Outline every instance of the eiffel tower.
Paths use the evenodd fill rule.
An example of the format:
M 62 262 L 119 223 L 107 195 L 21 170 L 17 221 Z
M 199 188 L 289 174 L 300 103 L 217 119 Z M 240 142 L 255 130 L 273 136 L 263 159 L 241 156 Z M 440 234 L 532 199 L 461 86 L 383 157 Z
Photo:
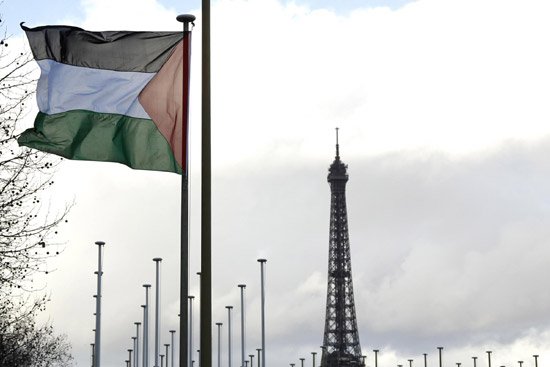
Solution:
M 328 180 L 331 191 L 331 204 L 328 279 L 325 326 L 321 367 L 363 366 L 354 301 L 351 267 L 351 257 L 349 241 L 345 191 L 345 187 L 348 180 L 347 167 L 339 158 L 338 128 L 336 128 L 336 157 L 329 169 Z

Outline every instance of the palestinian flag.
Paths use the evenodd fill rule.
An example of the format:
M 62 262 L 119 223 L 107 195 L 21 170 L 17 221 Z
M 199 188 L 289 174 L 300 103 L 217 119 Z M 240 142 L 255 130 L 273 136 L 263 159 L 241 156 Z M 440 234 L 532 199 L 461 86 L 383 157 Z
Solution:
M 34 56 L 41 70 L 36 92 L 39 111 L 33 128 L 25 131 L 18 140 L 19 144 L 61 156 L 69 159 L 116 162 L 138 169 L 186 173 L 190 36 L 190 32 L 140 32 L 118 31 L 92 32 L 69 26 L 48 26 L 29 28 L 22 25 Z

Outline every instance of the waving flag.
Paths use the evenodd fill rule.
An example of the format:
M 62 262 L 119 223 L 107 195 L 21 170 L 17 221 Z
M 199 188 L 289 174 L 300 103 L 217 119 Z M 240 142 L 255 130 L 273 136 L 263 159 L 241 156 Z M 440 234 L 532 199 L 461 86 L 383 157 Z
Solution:
M 19 144 L 65 157 L 69 159 L 116 162 L 138 169 L 174 172 L 184 174 L 186 167 L 189 70 L 190 32 L 138 32 L 120 31 L 92 32 L 69 26 L 48 26 L 29 28 L 22 25 L 34 56 L 41 70 L 36 93 L 39 111 L 33 128 L 25 131 L 18 140 Z

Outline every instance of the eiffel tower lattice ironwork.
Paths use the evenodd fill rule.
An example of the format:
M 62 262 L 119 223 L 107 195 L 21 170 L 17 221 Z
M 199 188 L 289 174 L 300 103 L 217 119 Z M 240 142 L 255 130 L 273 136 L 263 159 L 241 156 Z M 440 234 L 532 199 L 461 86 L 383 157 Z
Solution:
M 348 229 L 345 189 L 348 180 L 347 167 L 339 158 L 338 129 L 336 129 L 336 157 L 329 169 L 328 180 L 331 191 L 331 204 L 328 279 L 325 325 L 321 366 L 325 367 L 362 366 L 361 352 L 354 301 L 351 266 L 351 258 Z

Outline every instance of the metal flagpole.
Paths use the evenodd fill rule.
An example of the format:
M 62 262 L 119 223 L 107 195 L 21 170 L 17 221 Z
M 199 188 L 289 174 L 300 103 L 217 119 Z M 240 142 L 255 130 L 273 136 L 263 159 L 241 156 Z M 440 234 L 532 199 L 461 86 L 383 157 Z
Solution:
M 201 333 L 200 326 L 200 312 L 198 316 L 199 318 L 199 326 L 197 329 L 197 337 L 199 341 L 199 348 L 200 348 Z M 201 273 L 199 272 L 197 272 L 199 284 L 199 292 L 198 299 L 200 303 L 201 298 L 202 299 L 200 294 L 201 288 Z M 198 367 L 201 367 L 200 362 L 201 358 L 200 357 L 200 350 L 201 349 L 197 349 L 197 353 Z M 198 307 L 195 311 L 196 314 L 198 312 L 200 308 L 200 304 L 199 303 L 199 308 Z
M 100 345 L 101 337 L 101 298 L 102 294 L 101 292 L 102 268 L 102 248 L 106 243 L 102 241 L 98 241 L 94 243 L 98 246 L 98 260 L 97 283 L 96 306 L 96 316 L 95 347 L 95 357 L 94 366 L 99 367 L 101 366 L 100 362 L 101 344 Z
M 133 343 L 133 348 L 134 354 L 133 367 L 137 367 L 136 364 L 138 359 L 137 356 L 138 356 L 137 349 L 137 337 L 135 336 L 132 337 Z
M 179 367 L 184 367 L 188 357 L 188 339 L 187 335 L 188 323 L 188 310 L 187 299 L 189 292 L 189 228 L 188 203 L 189 165 L 187 145 L 188 138 L 188 134 L 184 134 L 186 139 L 181 140 L 183 146 L 182 153 L 186 156 L 185 165 L 185 171 L 182 175 L 181 190 L 181 222 L 180 245 L 180 343 L 179 347 L 180 359 Z M 186 35 L 189 30 L 189 24 L 196 20 L 195 16 L 188 14 L 183 14 L 176 17 L 177 21 L 182 22 L 184 35 L 183 76 L 183 81 L 182 105 L 184 109 L 181 118 L 188 122 L 189 107 L 189 93 L 190 51 L 190 36 Z M 181 126 L 188 131 L 188 126 Z
M 266 352 L 265 343 L 265 302 L 264 279 L 264 265 L 267 260 L 265 259 L 260 259 L 256 260 L 261 263 L 261 328 L 262 350 L 262 355 L 261 366 L 266 367 L 266 363 L 265 356 Z
M 159 321 L 160 315 L 160 263 L 162 260 L 162 258 L 153 258 L 154 263 L 155 261 L 156 269 L 155 294 L 155 346 L 154 367 L 159 367 L 158 361 L 159 357 L 159 345 L 160 323 L 160 319 Z
M 171 367 L 174 367 L 174 351 L 175 347 L 174 342 L 174 332 L 175 334 L 176 330 L 170 330 L 171 338 Z
M 143 333 L 144 331 L 143 340 L 143 367 L 149 367 L 149 333 L 150 335 L 149 328 L 149 292 L 151 285 L 149 284 L 144 284 L 143 287 L 145 287 L 146 293 L 146 299 L 144 311 L 144 326 Z
M 143 367 L 147 367 L 147 363 L 146 344 L 146 329 L 147 331 L 146 325 L 146 321 L 147 321 L 146 317 L 146 313 L 147 309 L 146 305 L 140 305 L 143 309 L 143 318 L 142 347 L 142 365 Z
M 193 302 L 194 296 L 189 296 L 189 354 L 188 367 L 192 367 L 193 344 Z
M 212 283 L 211 212 L 211 103 L 210 44 L 210 0 L 202 0 L 202 15 L 203 19 L 202 30 L 202 62 L 201 121 L 201 158 L 202 162 L 201 169 L 201 284 L 200 320 L 201 338 L 200 344 L 201 356 L 201 367 L 212 367 Z
M 244 299 L 244 290 L 247 286 L 244 284 L 239 284 L 238 286 L 241 290 L 241 352 L 242 360 L 241 367 L 245 367 L 245 320 Z
M 138 367 L 139 367 L 139 363 L 140 353 L 139 349 L 140 339 L 140 328 L 141 322 L 135 322 L 136 328 L 136 341 L 135 352 L 135 366 Z
M 217 367 L 221 367 L 221 326 L 224 324 L 220 322 L 216 323 L 217 327 L 218 346 L 217 361 Z
M 231 348 L 232 350 L 231 339 L 232 335 L 230 334 L 232 333 L 231 328 L 231 311 L 233 307 L 231 306 L 226 306 L 226 308 L 228 311 L 228 367 L 232 367 L 231 358 L 232 360 Z

